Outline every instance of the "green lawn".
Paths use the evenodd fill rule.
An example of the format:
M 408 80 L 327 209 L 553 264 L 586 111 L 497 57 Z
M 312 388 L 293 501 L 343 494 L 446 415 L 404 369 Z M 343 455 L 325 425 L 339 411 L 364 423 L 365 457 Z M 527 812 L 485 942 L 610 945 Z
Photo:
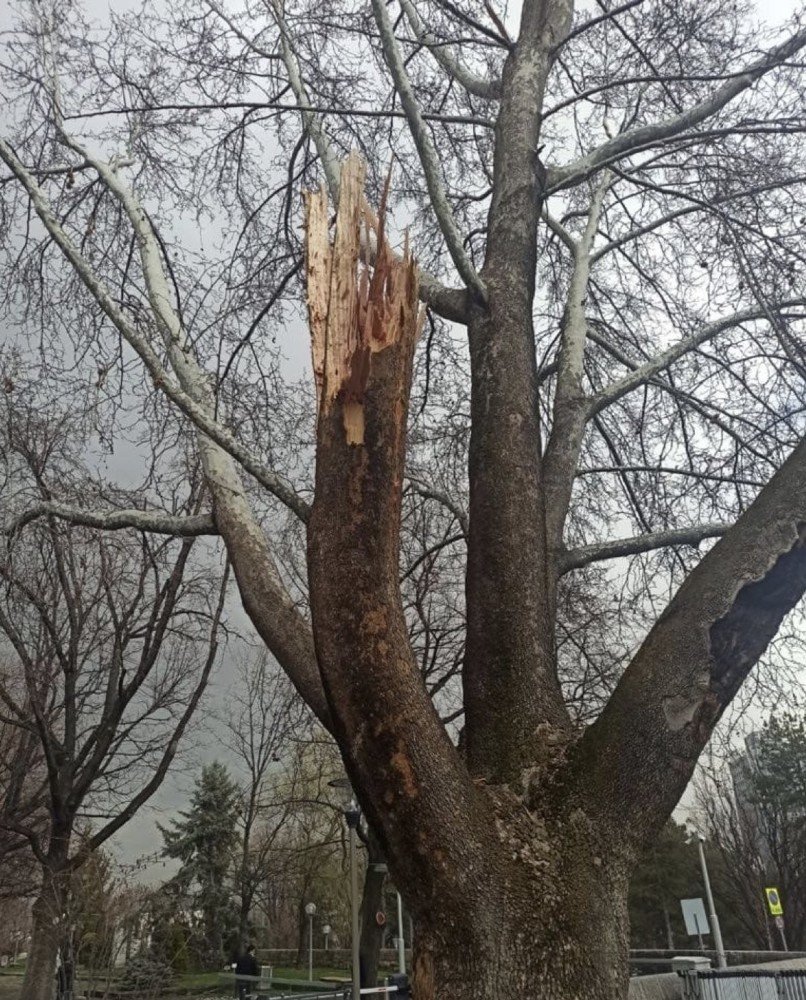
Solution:
M 230 991 L 229 984 L 222 981 L 218 972 L 197 972 L 179 975 L 165 995 L 166 1000 L 191 995 L 202 997 L 207 994 L 227 995 Z M 24 971 L 24 965 L 0 969 L 0 1000 L 16 1000 Z M 273 977 L 282 980 L 308 981 L 307 969 L 278 967 L 273 969 Z M 313 971 L 314 981 L 321 981 L 322 977 L 339 977 L 345 979 L 349 976 L 348 970 L 325 967 L 315 967 Z M 79 972 L 79 984 L 85 980 L 85 975 Z M 96 980 L 102 980 L 100 973 Z

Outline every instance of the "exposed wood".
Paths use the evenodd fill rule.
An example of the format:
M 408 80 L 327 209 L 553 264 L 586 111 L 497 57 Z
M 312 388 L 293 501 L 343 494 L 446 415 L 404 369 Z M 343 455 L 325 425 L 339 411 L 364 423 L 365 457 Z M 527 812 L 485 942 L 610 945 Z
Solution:
M 333 247 L 329 243 L 327 194 L 324 190 L 306 195 L 307 300 L 314 372 L 320 412 L 328 413 L 335 404 L 340 405 L 347 444 L 364 444 L 364 398 L 370 378 L 373 354 L 401 341 L 416 345 L 424 319 L 424 310 L 419 307 L 418 270 L 406 242 L 402 256 L 393 255 L 384 234 L 384 204 L 379 217 L 374 214 L 363 195 L 366 171 L 363 161 L 354 153 L 343 164 Z M 376 244 L 373 267 L 359 261 L 363 235 L 365 244 Z

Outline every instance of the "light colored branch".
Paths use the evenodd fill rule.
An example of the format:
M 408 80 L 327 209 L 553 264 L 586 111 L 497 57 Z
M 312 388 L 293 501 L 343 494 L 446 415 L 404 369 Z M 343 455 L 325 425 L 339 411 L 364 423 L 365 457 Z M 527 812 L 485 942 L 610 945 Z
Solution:
M 402 104 L 424 173 L 432 207 L 449 252 L 459 274 L 468 287 L 482 298 L 486 298 L 484 286 L 465 251 L 462 236 L 458 228 L 446 194 L 438 155 L 423 119 L 398 46 L 384 0 L 372 0 L 372 8 L 379 31 L 383 53 Z
M 83 152 L 126 212 L 138 238 L 142 265 L 152 311 L 180 385 L 172 381 L 149 343 L 116 304 L 108 290 L 67 236 L 38 185 L 8 144 L 0 138 L 0 157 L 24 186 L 41 221 L 103 311 L 143 361 L 155 384 L 192 420 L 198 429 L 197 442 L 216 510 L 216 523 L 229 551 L 245 607 L 259 634 L 284 668 L 297 689 L 326 728 L 329 724 L 329 712 L 318 672 L 310 627 L 288 594 L 272 558 L 264 532 L 254 516 L 233 457 L 275 495 L 276 476 L 268 474 L 231 433 L 213 420 L 213 396 L 208 378 L 198 364 L 172 303 L 158 240 L 143 208 L 112 167 Z M 288 498 L 302 517 L 307 518 L 308 507 L 292 492 Z M 78 145 L 64 138 L 74 149 Z
M 596 236 L 606 194 L 611 182 L 610 172 L 606 171 L 593 191 L 585 227 L 581 238 L 573 243 L 573 268 L 563 317 L 552 418 L 552 427 L 544 461 L 547 536 L 550 548 L 558 548 L 561 544 L 564 525 L 571 498 L 575 474 L 589 413 L 588 403 L 583 386 L 583 368 L 588 329 L 585 308 L 589 288 L 591 252 Z
M 553 192 L 572 186 L 602 167 L 630 154 L 637 149 L 659 144 L 692 128 L 718 112 L 767 73 L 790 58 L 806 45 L 806 27 L 747 66 L 742 74 L 732 78 L 716 90 L 712 95 L 683 112 L 664 121 L 630 130 L 605 142 L 597 148 L 562 167 L 548 169 L 546 191 Z
M 131 528 L 141 531 L 180 537 L 191 537 L 217 534 L 213 516 L 209 514 L 182 516 L 172 515 L 164 512 L 132 509 L 89 510 L 72 505 L 53 501 L 39 503 L 8 521 L 0 531 L 5 536 L 13 534 L 32 522 L 43 517 L 52 516 L 77 525 L 106 530 L 115 530 Z
M 451 289 L 443 286 L 436 277 L 418 268 L 421 299 L 439 315 L 450 321 L 466 323 L 467 307 L 465 289 Z M 305 130 L 311 135 L 322 165 L 331 201 L 338 205 L 340 166 L 322 122 L 313 111 L 301 110 Z M 301 109 L 313 107 L 303 81 L 290 30 L 283 13 L 280 0 L 270 0 L 271 7 L 281 35 L 281 52 L 291 88 Z M 372 248 L 363 246 L 362 251 L 367 258 L 372 257 Z
M 721 333 L 744 322 L 767 318 L 766 310 L 757 306 L 706 324 L 696 333 L 680 341 L 648 362 L 635 368 L 632 372 L 603 390 L 590 400 L 590 414 L 597 413 L 623 396 L 644 384 L 682 357 Z M 806 299 L 793 299 L 771 305 L 771 308 L 777 311 L 787 308 L 806 304 Z
M 418 14 L 412 0 L 400 0 L 401 7 L 418 42 L 429 50 L 437 63 L 444 69 L 446 73 L 464 87 L 467 92 L 484 99 L 497 100 L 501 95 L 501 80 L 482 77 L 474 73 L 463 64 L 455 52 L 429 31 Z
M 323 168 L 330 197 L 336 204 L 338 199 L 340 169 L 338 159 L 334 152 L 321 120 L 316 114 L 306 111 L 301 111 L 305 130 L 313 140 Z M 292 37 L 283 13 L 281 0 L 270 0 L 271 8 L 280 32 L 281 40 L 281 52 L 291 88 L 298 103 L 303 106 L 312 106 L 311 101 L 302 78 L 298 59 L 293 44 Z
M 555 412 L 571 395 L 580 395 L 587 326 L 585 310 L 590 272 L 591 251 L 597 230 L 605 196 L 611 181 L 610 172 L 605 172 L 592 197 L 585 229 L 579 241 L 575 241 L 573 247 L 574 264 L 566 303 L 565 318 L 563 325 L 555 402 Z
M 305 522 L 309 514 L 309 507 L 283 479 L 260 463 L 235 436 L 212 417 L 211 412 L 175 383 L 146 339 L 118 306 L 110 292 L 72 242 L 56 217 L 42 190 L 8 144 L 0 137 L 0 157 L 12 171 L 28 193 L 35 210 L 50 235 L 73 267 L 76 273 L 122 336 L 141 358 L 155 385 L 203 432 L 237 460 L 258 482 Z M 89 157 L 82 148 L 81 156 L 90 162 L 113 192 L 121 187 L 113 168 Z M 164 322 L 163 309 L 169 304 L 167 299 L 154 302 L 158 322 Z M 145 226 L 146 216 L 142 209 L 138 209 Z
M 441 504 L 452 514 L 457 521 L 462 531 L 463 536 L 467 537 L 469 533 L 469 521 L 467 513 L 459 504 L 445 493 L 420 480 L 409 476 L 408 483 L 413 492 L 425 499 L 431 499 Z
M 751 197 L 768 191 L 782 189 L 806 182 L 806 175 L 798 175 L 755 186 L 708 200 L 702 199 L 691 199 L 685 192 L 675 191 L 663 192 L 662 188 L 654 188 L 661 193 L 667 193 L 676 197 L 686 197 L 690 203 L 659 216 L 637 227 L 599 247 L 591 256 L 592 264 L 611 252 L 679 218 L 698 212 L 712 213 L 721 205 Z M 634 179 L 628 174 L 623 174 L 624 179 L 630 181 Z M 636 178 L 636 184 L 642 184 L 640 180 Z
M 276 60 L 281 58 L 277 53 L 273 53 L 261 46 L 253 39 L 248 37 L 227 14 L 216 0 L 204 0 L 207 7 L 214 12 L 247 47 L 256 54 L 269 61 Z
M 567 229 L 563 226 L 561 222 L 549 213 L 548 209 L 545 205 L 541 213 L 541 218 L 552 232 L 556 235 L 568 250 L 573 254 L 576 249 L 576 242 Z
M 705 539 L 720 537 L 730 528 L 730 524 L 715 522 L 691 527 L 661 531 L 582 547 L 566 551 L 559 559 L 559 575 L 588 565 L 594 562 L 612 559 L 679 545 L 697 545 Z

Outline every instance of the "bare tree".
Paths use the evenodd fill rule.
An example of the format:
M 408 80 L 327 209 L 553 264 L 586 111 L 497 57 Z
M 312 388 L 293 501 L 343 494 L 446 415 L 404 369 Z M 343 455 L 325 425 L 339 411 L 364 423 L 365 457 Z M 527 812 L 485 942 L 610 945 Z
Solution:
M 40 885 L 33 913 L 33 931 L 24 984 L 25 996 L 47 999 L 52 991 L 57 948 L 70 934 L 62 925 L 73 875 L 107 839 L 128 822 L 161 785 L 205 688 L 216 658 L 226 576 L 220 586 L 210 586 L 208 575 L 191 561 L 193 538 L 180 543 L 130 531 L 104 536 L 48 517 L 12 536 L 0 561 L 0 635 L 18 670 L 18 684 L 0 680 L 3 725 L 18 732 L 18 747 L 34 746 L 42 765 L 18 795 L 14 789 L 18 768 L 11 767 L 0 826 L 27 846 L 38 867 Z M 57 452 L 62 430 L 34 420 L 27 426 L 19 413 L 7 441 L 6 459 L 18 458 L 46 502 L 52 482 L 48 460 Z M 37 430 L 33 440 L 22 431 Z
M 518 21 L 491 5 L 401 0 L 394 6 L 188 0 L 169 15 L 158 8 L 115 19 L 102 41 L 74 9 L 54 1 L 26 9 L 2 69 L 16 109 L 0 151 L 5 168 L 7 310 L 23 345 L 6 362 L 10 391 L 44 371 L 41 391 L 96 386 L 92 412 L 118 441 L 135 425 L 156 449 L 153 479 L 177 477 L 161 437 L 190 427 L 204 482 L 206 510 L 177 511 L 152 489 L 138 506 L 92 508 L 72 494 L 45 499 L 16 513 L 15 525 L 39 517 L 189 536 L 214 532 L 223 539 L 252 625 L 337 744 L 373 829 L 416 921 L 415 997 L 614 997 L 627 991 L 627 879 L 638 855 L 673 810 L 714 727 L 806 589 L 806 443 L 803 436 L 803 26 L 797 21 L 767 39 L 738 4 L 635 0 L 577 18 L 567 0 L 525 0 Z M 428 552 L 460 550 L 464 598 L 450 572 L 443 604 L 461 622 L 463 743 L 453 745 L 423 678 L 418 600 L 402 600 L 400 555 L 403 493 L 433 506 L 432 530 L 404 529 Z M 297 192 L 322 183 L 307 202 L 307 294 L 319 412 L 287 373 L 273 340 L 293 318 L 290 293 L 302 268 Z M 623 558 L 618 649 L 609 656 L 593 615 L 583 629 L 582 687 L 560 674 L 575 616 L 562 617 L 564 577 L 604 608 L 614 580 L 594 567 Z M 292 541 L 306 537 L 307 577 Z M 578 687 L 588 705 L 567 702 Z
M 304 707 L 277 666 L 273 670 L 267 653 L 263 652 L 239 662 L 233 681 L 226 723 L 225 741 L 238 760 L 238 768 L 246 770 L 246 778 L 242 783 L 242 801 L 240 813 L 240 845 L 235 882 L 238 901 L 238 942 L 242 953 L 248 944 L 250 916 L 260 882 L 266 877 L 267 858 L 287 814 L 283 809 L 271 823 L 260 817 L 268 808 L 267 795 L 272 773 L 288 755 L 290 735 L 301 733 Z
M 755 821 L 748 809 L 748 803 L 737 801 L 728 767 L 707 768 L 700 775 L 697 788 L 697 799 L 701 815 L 705 817 L 710 841 L 717 847 L 731 876 L 722 886 L 723 894 L 730 894 L 727 904 L 759 948 L 772 947 L 764 896 L 767 873 Z

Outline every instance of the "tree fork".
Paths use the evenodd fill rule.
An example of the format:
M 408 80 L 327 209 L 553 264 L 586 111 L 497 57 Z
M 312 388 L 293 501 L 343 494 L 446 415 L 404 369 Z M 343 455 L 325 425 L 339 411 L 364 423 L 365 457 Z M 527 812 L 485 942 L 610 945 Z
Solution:
M 485 854 L 480 843 L 459 844 L 454 834 L 458 826 L 490 829 L 487 803 L 473 783 L 432 706 L 411 651 L 398 581 L 400 516 L 409 396 L 414 351 L 421 324 L 416 265 L 407 247 L 399 259 L 392 254 L 384 233 L 383 206 L 377 219 L 363 198 L 364 165 L 354 154 L 343 163 L 334 243 L 329 243 L 327 198 L 323 191 L 308 196 L 306 210 L 309 318 L 319 406 L 316 463 L 316 493 L 308 533 L 309 582 L 316 651 L 336 735 L 363 806 L 413 910 L 423 913 L 447 892 L 459 905 L 474 863 L 481 865 Z M 358 260 L 361 232 L 376 239 L 377 249 L 372 273 Z M 464 853 L 463 871 L 450 888 L 443 873 Z

